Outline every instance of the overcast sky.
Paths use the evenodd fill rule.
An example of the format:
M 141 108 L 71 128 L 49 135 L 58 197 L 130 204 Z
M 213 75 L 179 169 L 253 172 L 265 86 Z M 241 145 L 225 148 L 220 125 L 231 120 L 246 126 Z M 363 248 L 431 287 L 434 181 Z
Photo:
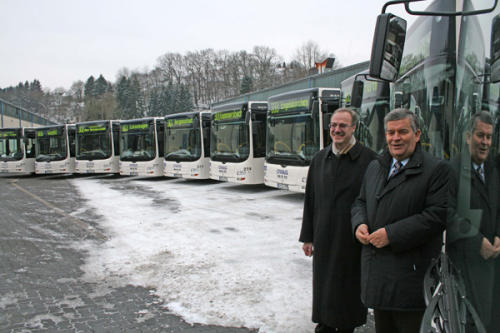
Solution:
M 131 70 L 152 70 L 156 64 L 158 57 L 169 52 L 184 53 L 209 48 L 217 50 L 225 49 L 233 52 L 241 50 L 251 51 L 255 45 L 273 47 L 286 62 L 293 57 L 296 49 L 309 40 L 317 42 L 321 49 L 336 54 L 339 63 L 345 66 L 369 60 L 374 26 L 385 0 L 211 0 L 174 1 L 163 0 L 0 0 L 0 88 L 16 85 L 21 82 L 39 79 L 43 87 L 52 89 L 60 87 L 67 89 L 77 80 L 85 81 L 90 75 L 98 76 L 102 73 L 106 79 L 114 82 L 118 71 L 125 67 Z

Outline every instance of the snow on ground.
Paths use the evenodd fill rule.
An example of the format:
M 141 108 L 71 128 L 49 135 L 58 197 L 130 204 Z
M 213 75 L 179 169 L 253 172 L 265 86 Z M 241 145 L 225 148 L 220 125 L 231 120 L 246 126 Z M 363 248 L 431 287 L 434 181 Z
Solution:
M 204 181 L 187 181 L 179 179 L 147 180 L 124 178 L 107 180 L 79 178 L 73 181 L 90 208 L 103 217 L 98 221 L 110 239 L 101 245 L 87 245 L 88 259 L 83 268 L 86 280 L 105 281 L 120 285 L 131 284 L 151 288 L 163 299 L 168 310 L 183 317 L 187 322 L 253 328 L 259 328 L 259 332 L 310 332 L 314 329 L 311 320 L 311 260 L 303 255 L 298 239 L 301 223 L 303 196 L 260 186 L 250 186 Z

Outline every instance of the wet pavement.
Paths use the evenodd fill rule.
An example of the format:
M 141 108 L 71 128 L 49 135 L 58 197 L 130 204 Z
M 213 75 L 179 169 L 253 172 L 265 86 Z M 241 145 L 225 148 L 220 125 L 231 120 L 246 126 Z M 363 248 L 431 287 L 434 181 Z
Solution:
M 16 176 L 0 175 L 0 332 L 215 332 L 253 332 L 244 328 L 232 328 L 189 324 L 169 312 L 151 289 L 131 286 L 117 288 L 106 282 L 90 283 L 85 281 L 80 267 L 84 262 L 86 253 L 74 246 L 80 241 L 103 242 L 106 236 L 96 223 L 99 217 L 85 210 L 85 205 L 69 181 L 73 176 Z M 113 181 L 108 176 L 105 181 Z

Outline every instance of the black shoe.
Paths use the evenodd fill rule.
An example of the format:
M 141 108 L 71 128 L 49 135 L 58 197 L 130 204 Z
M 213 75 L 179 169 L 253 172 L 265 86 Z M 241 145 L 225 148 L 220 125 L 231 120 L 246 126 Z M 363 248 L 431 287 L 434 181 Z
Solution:
M 314 333 L 335 333 L 336 331 L 336 329 L 328 326 L 320 323 L 316 325 Z

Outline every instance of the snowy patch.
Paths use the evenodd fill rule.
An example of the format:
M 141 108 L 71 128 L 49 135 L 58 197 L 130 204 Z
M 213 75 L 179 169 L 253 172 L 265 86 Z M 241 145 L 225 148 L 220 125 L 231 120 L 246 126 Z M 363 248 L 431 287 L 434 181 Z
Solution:
M 13 292 L 8 292 L 7 294 L 0 296 L 0 307 L 1 309 L 5 309 L 8 306 L 14 304 L 16 304 L 19 298 L 23 299 L 27 297 L 26 293 L 19 294 L 11 293 Z
M 148 181 L 129 180 L 134 186 L 118 182 L 89 179 L 74 179 L 74 183 L 89 206 L 103 219 L 98 222 L 110 239 L 103 244 L 87 243 L 83 245 L 89 256 L 83 268 L 85 281 L 105 281 L 116 286 L 131 284 L 152 289 L 163 301 L 168 310 L 183 317 L 187 322 L 239 327 L 258 328 L 260 332 L 310 332 L 314 329 L 311 322 L 312 276 L 311 260 L 303 255 L 298 239 L 301 223 L 303 196 L 258 186 L 248 187 L 226 183 L 199 183 L 180 180 Z
M 51 322 L 52 322 L 50 326 L 51 326 L 55 324 L 56 325 L 64 320 L 56 316 L 49 314 L 41 314 L 43 315 L 38 315 L 33 318 L 32 319 L 25 323 L 25 327 L 32 329 L 41 329 L 45 328 L 45 325 L 50 323 Z
M 57 303 L 59 304 L 56 305 L 60 306 L 64 306 L 72 308 L 81 307 L 85 306 L 86 305 L 84 301 L 77 295 L 65 295 L 63 300 Z

